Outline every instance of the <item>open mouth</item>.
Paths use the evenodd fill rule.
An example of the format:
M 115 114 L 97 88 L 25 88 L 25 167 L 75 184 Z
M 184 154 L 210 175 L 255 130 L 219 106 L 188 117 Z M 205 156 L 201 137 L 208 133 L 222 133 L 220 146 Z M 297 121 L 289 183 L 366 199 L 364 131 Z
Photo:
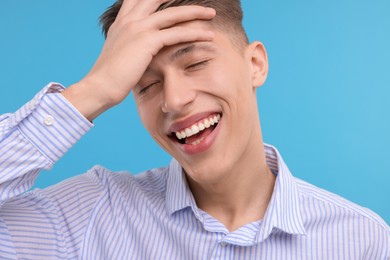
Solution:
M 199 144 L 208 136 L 212 133 L 218 124 L 222 116 L 220 113 L 216 113 L 207 117 L 207 118 L 203 119 L 189 127 L 183 129 L 176 132 L 171 132 L 170 138 L 179 143 L 182 144 L 192 145 L 195 146 Z

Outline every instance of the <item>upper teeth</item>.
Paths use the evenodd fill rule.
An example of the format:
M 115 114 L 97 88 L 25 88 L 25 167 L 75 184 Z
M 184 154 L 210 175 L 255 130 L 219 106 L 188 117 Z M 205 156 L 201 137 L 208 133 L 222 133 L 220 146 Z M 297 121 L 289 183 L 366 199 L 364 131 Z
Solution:
M 180 131 L 175 132 L 176 136 L 179 140 L 182 139 L 192 136 L 202 131 L 219 122 L 221 116 L 218 114 L 206 119 L 204 119 L 204 120 L 194 124 L 192 126 Z

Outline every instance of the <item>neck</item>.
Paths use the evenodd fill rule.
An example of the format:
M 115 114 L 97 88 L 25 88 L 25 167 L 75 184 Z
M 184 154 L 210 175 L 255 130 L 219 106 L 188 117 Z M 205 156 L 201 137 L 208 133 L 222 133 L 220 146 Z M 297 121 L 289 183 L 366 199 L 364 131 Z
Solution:
M 259 144 L 255 144 L 256 149 L 250 153 L 240 160 L 239 165 L 236 165 L 224 179 L 215 183 L 198 183 L 188 178 L 189 185 L 199 208 L 203 210 L 224 224 L 229 231 L 233 231 L 246 224 L 256 221 L 261 220 L 264 216 L 273 191 L 275 181 L 275 177 L 267 165 L 262 140 L 260 140 Z

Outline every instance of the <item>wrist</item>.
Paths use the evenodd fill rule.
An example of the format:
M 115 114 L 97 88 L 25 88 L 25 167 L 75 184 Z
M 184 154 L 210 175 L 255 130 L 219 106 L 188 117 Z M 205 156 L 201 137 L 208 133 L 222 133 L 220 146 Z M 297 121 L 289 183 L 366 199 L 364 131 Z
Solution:
M 81 81 L 70 86 L 61 93 L 81 114 L 91 122 L 97 117 L 104 112 L 116 104 L 103 94 L 97 85 L 87 79 L 80 80 Z

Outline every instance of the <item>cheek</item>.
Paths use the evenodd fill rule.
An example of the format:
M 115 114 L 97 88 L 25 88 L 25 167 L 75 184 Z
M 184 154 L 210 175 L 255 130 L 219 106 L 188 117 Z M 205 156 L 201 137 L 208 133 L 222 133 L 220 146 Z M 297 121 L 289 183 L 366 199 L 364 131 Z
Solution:
M 151 102 L 142 102 L 141 104 L 137 104 L 138 113 L 140 118 L 143 125 L 151 135 L 157 130 L 158 122 L 158 111 L 157 107 L 152 105 Z
M 214 91 L 217 95 L 225 99 L 236 99 L 241 96 L 245 94 L 245 89 L 249 89 L 249 83 L 248 78 L 244 70 L 238 66 L 228 66 L 224 66 L 216 67 L 212 74 L 208 77 L 207 81 L 208 83 L 208 87 Z
M 225 66 L 221 65 L 214 65 L 206 70 L 205 72 L 198 76 L 196 80 L 203 89 L 205 91 L 218 96 L 224 96 L 228 95 L 231 90 L 229 86 L 231 85 L 231 78 L 232 76 L 230 71 Z

